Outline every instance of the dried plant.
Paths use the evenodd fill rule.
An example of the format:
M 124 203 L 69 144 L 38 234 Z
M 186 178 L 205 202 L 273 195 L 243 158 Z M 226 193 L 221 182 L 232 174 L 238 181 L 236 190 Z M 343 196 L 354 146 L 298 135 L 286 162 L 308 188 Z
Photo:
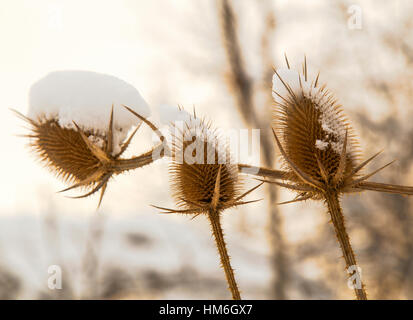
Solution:
M 259 187 L 260 184 L 242 194 L 242 180 L 238 172 L 237 165 L 229 163 L 230 155 L 228 146 L 222 142 L 222 137 L 203 120 L 197 118 L 195 114 L 184 123 L 182 129 L 174 125 L 172 156 L 169 170 L 173 194 L 179 209 L 171 209 L 155 206 L 157 208 L 168 214 L 173 213 L 191 215 L 195 218 L 200 215 L 206 215 L 211 225 L 212 231 L 233 299 L 237 300 L 241 298 L 228 253 L 221 224 L 221 215 L 224 210 L 257 201 L 243 201 L 244 197 Z
M 409 195 L 413 195 L 413 187 L 371 182 L 367 180 L 378 172 L 391 164 L 392 162 L 368 174 L 361 174 L 363 168 L 375 158 L 379 153 L 359 164 L 360 153 L 357 141 L 349 122 L 343 114 L 341 107 L 325 87 L 318 85 L 319 76 L 309 85 L 307 77 L 307 65 L 305 60 L 302 74 L 297 74 L 299 87 L 295 88 L 276 71 L 274 77 L 278 78 L 286 90 L 284 95 L 274 90 L 276 106 L 274 114 L 274 138 L 282 156 L 284 171 L 261 169 L 259 175 L 269 178 L 263 180 L 291 190 L 297 193 L 296 199 L 281 203 L 282 204 L 297 202 L 311 199 L 324 201 L 327 206 L 336 235 L 341 247 L 347 268 L 355 267 L 354 273 L 358 273 L 356 258 L 352 248 L 345 224 L 340 198 L 343 194 L 369 190 Z M 365 287 L 363 283 L 359 286 L 355 286 L 355 292 L 357 299 L 367 299 Z M 288 180 L 283 182 L 272 180 L 277 179 Z M 290 69 L 289 63 L 286 57 L 287 68 Z M 360 274 L 356 277 L 361 281 Z
M 140 127 L 141 122 L 123 144 L 117 154 L 113 154 L 113 118 L 114 112 L 112 107 L 109 124 L 105 135 L 101 136 L 90 130 L 84 131 L 73 121 L 74 128 L 61 127 L 58 119 L 31 119 L 13 109 L 16 114 L 30 125 L 30 133 L 24 136 L 32 139 L 30 145 L 43 163 L 63 181 L 73 183 L 73 185 L 61 191 L 62 192 L 77 188 L 84 188 L 89 191 L 85 194 L 73 198 L 82 198 L 87 197 L 101 190 L 99 207 L 106 190 L 108 182 L 112 176 L 150 164 L 156 159 L 155 154 L 163 157 L 164 147 L 162 142 L 151 150 L 141 155 L 128 159 L 120 158 L 128 147 L 132 139 Z M 154 130 L 155 126 L 146 119 L 138 115 L 131 109 L 123 106 L 138 117 Z M 99 146 L 99 140 L 104 142 Z

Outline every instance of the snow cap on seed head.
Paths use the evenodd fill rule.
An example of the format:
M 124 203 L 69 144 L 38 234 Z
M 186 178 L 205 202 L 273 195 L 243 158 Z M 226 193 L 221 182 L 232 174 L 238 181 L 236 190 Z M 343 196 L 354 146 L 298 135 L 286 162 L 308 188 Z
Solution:
M 144 117 L 150 114 L 149 107 L 135 88 L 122 80 L 112 76 L 85 71 L 60 71 L 50 73 L 35 83 L 30 89 L 28 117 L 16 112 L 21 117 L 31 125 L 31 132 L 27 135 L 31 140 L 30 145 L 45 165 L 54 173 L 65 181 L 75 183 L 64 191 L 79 187 L 92 190 L 80 197 L 86 197 L 102 189 L 99 205 L 100 204 L 108 182 L 113 175 L 149 164 L 153 161 L 150 151 L 146 154 L 128 159 L 119 158 L 127 148 L 143 119 L 138 119 L 132 112 L 140 113 Z M 128 137 L 128 133 L 133 126 L 137 127 Z M 123 105 L 129 105 L 128 111 Z

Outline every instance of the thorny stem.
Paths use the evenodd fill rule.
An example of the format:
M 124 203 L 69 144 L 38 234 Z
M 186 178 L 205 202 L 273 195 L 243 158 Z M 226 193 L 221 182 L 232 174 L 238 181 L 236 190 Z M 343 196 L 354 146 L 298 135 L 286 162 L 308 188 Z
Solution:
M 241 300 L 240 293 L 235 279 L 234 272 L 231 266 L 230 259 L 227 250 L 221 225 L 220 218 L 220 213 L 215 210 L 210 210 L 208 213 L 208 218 L 209 218 L 213 233 L 220 256 L 222 266 L 223 266 L 229 288 L 232 294 L 233 300 Z
M 136 169 L 149 164 L 164 156 L 163 152 L 165 148 L 161 142 L 160 144 L 155 147 L 151 150 L 137 157 L 129 159 L 115 159 L 112 165 L 113 170 L 117 173 L 120 173 L 126 170 L 131 170 Z
M 286 173 L 280 170 L 267 169 L 267 168 L 253 166 L 245 164 L 238 164 L 238 170 L 241 172 L 258 176 L 263 177 L 265 177 L 277 179 L 284 179 Z
M 364 285 L 361 280 L 361 277 L 359 273 L 355 255 L 352 248 L 349 237 L 346 230 L 343 213 L 341 207 L 338 195 L 336 192 L 332 191 L 331 192 L 327 191 L 325 194 L 325 199 L 328 206 L 328 210 L 335 230 L 336 235 L 341 247 L 346 264 L 346 268 L 348 271 L 350 267 L 356 268 L 355 272 L 358 273 L 358 280 L 356 284 L 359 284 L 359 286 L 354 288 L 356 296 L 358 300 L 367 300 L 367 296 Z

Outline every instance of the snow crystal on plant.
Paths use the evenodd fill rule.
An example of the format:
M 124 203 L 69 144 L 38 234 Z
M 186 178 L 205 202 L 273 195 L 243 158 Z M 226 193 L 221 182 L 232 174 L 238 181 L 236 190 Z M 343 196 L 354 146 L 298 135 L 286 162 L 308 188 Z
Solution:
M 137 90 L 131 85 L 113 76 L 87 71 L 56 71 L 49 74 L 32 85 L 29 95 L 29 106 L 28 117 L 40 121 L 56 119 L 61 127 L 74 129 L 73 120 L 81 129 L 94 133 L 94 137 L 104 137 L 107 133 L 112 105 L 114 106 L 113 132 L 114 136 L 114 154 L 119 153 L 121 144 L 126 138 L 131 127 L 140 123 L 139 119 L 124 108 L 122 104 L 129 107 L 144 117 L 148 117 L 150 113 L 149 107 Z M 99 145 L 102 141 L 92 138 Z
M 189 140 L 193 137 L 196 137 L 204 141 L 211 138 L 212 140 L 215 136 L 214 131 L 209 129 L 207 124 L 199 118 L 181 108 L 164 104 L 159 106 L 159 115 L 161 123 L 168 125 L 171 132 L 175 132 L 177 130 L 185 133 L 184 139 Z
M 331 144 L 332 148 L 336 153 L 341 154 L 345 137 L 346 131 L 346 127 L 339 118 L 333 105 L 326 103 L 327 104 L 318 105 L 318 108 L 320 108 L 320 116 L 319 121 L 321 125 L 323 130 L 325 131 L 327 135 L 331 137 L 335 137 L 334 142 L 331 138 Z
M 317 139 L 315 143 L 316 148 L 321 149 L 319 150 L 324 150 L 328 147 L 329 143 L 328 142 Z
M 88 136 L 89 141 L 91 142 L 100 148 L 103 148 L 104 146 L 104 139 L 101 137 L 93 135 L 89 135 L 91 136 Z
M 176 159 L 173 161 L 181 161 L 186 160 L 189 164 L 193 161 L 200 164 L 205 162 L 204 155 L 207 154 L 207 163 L 215 164 L 215 150 L 217 153 L 218 159 L 218 163 L 227 163 L 227 144 L 226 146 L 227 138 L 219 129 L 209 128 L 208 122 L 192 114 L 181 108 L 165 105 L 158 106 L 160 122 L 167 125 L 168 132 L 164 132 L 170 137 L 166 140 L 171 142 L 171 146 L 175 145 L 179 151 L 183 151 L 182 144 L 185 141 L 192 141 L 191 146 L 197 150 L 203 150 L 196 153 L 195 159 L 193 159 L 191 154 L 178 154 L 177 157 L 184 157 L 181 159 Z M 205 146 L 205 141 L 208 144 Z

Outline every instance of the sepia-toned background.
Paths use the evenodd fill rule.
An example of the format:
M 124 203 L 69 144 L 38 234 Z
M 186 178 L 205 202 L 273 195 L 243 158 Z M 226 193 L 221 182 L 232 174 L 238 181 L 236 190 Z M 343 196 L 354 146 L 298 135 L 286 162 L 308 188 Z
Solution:
M 393 159 L 399 160 L 374 179 L 413 186 L 413 3 L 408 0 L 309 1 L 265 0 L 94 1 L 17 0 L 0 2 L 0 98 L 1 175 L 0 184 L 0 299 L 89 299 L 225 299 L 230 297 L 206 218 L 162 215 L 150 204 L 174 207 L 170 194 L 167 163 L 162 161 L 115 178 L 109 186 L 101 208 L 96 211 L 97 197 L 74 200 L 56 192 L 65 187 L 38 162 L 27 146 L 27 141 L 17 135 L 27 133 L 23 122 L 8 109 L 14 108 L 23 113 L 27 112 L 29 86 L 49 72 L 59 70 L 87 70 L 114 75 L 134 85 L 152 108 L 155 123 L 158 107 L 163 104 L 180 105 L 208 118 L 220 128 L 262 128 L 261 165 L 276 167 L 276 149 L 270 136 L 272 67 L 284 66 L 284 52 L 293 68 L 301 68 L 305 54 L 311 75 L 321 72 L 320 79 L 335 94 L 357 131 L 365 158 L 384 148 L 384 154 L 369 167 L 374 169 Z M 224 212 L 224 227 L 238 282 L 245 299 L 353 299 L 353 293 L 348 287 L 340 250 L 323 203 L 308 202 L 277 207 L 274 203 L 292 198 L 292 194 L 273 187 L 256 191 L 250 199 L 265 198 L 261 202 Z M 345 198 L 343 205 L 349 231 L 371 299 L 413 299 L 413 202 L 405 196 L 367 193 Z M 139 154 L 153 145 L 150 129 L 141 128 L 128 155 Z M 50 266 L 60 266 L 64 286 L 59 290 L 51 290 L 48 285 Z

